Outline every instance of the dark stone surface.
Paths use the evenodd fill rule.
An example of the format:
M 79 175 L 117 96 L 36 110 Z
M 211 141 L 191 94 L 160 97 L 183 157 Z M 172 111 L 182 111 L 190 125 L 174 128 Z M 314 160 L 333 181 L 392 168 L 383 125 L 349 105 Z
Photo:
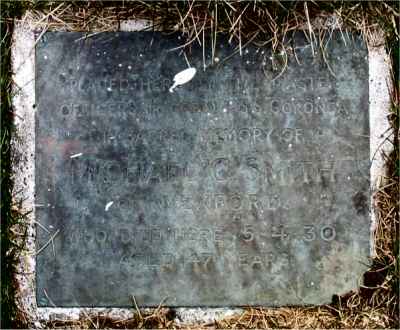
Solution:
M 156 306 L 165 298 L 164 305 L 173 306 L 303 305 L 329 302 L 333 294 L 340 294 L 357 287 L 369 254 L 370 219 L 369 214 L 369 156 L 368 73 L 367 50 L 360 38 L 353 36 L 344 43 L 339 33 L 334 33 L 325 50 L 326 63 L 319 52 L 315 58 L 302 33 L 294 37 L 287 61 L 284 53 L 272 55 L 270 50 L 248 47 L 230 57 L 236 46 L 219 37 L 215 51 L 218 62 L 211 65 L 209 46 L 204 61 L 202 49 L 197 45 L 186 51 L 187 60 L 198 70 L 192 81 L 169 93 L 174 75 L 188 67 L 182 51 L 170 51 L 181 44 L 178 35 L 146 32 L 104 33 L 84 40 L 81 33 L 46 33 L 36 47 L 36 218 L 50 233 L 38 227 L 37 248 L 43 247 L 57 230 L 57 237 L 37 257 L 37 302 L 42 306 L 132 306 L 131 294 L 141 306 Z

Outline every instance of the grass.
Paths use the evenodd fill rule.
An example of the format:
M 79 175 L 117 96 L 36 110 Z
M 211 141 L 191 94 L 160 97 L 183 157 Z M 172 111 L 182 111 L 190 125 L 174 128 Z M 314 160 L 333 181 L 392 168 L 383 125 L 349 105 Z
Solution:
M 11 227 L 21 223 L 21 217 L 12 205 L 12 191 L 10 142 L 12 125 L 10 47 L 13 19 L 20 17 L 27 9 L 31 19 L 37 23 L 37 28 L 79 31 L 117 31 L 119 20 L 137 18 L 150 19 L 156 27 L 181 30 L 186 38 L 187 48 L 204 34 L 213 37 L 212 48 L 219 32 L 228 33 L 243 46 L 248 42 L 260 45 L 268 45 L 277 51 L 286 46 L 282 41 L 285 35 L 296 28 L 305 27 L 310 37 L 318 34 L 318 27 L 310 26 L 310 21 L 317 18 L 323 23 L 331 22 L 334 16 L 342 28 L 360 31 L 366 39 L 373 37 L 373 31 L 378 27 L 384 30 L 387 48 L 393 59 L 393 81 L 391 122 L 394 135 L 394 151 L 386 156 L 387 184 L 376 193 L 379 203 L 378 225 L 375 237 L 377 253 L 371 268 L 364 276 L 364 285 L 359 291 L 335 298 L 331 304 L 309 308 L 249 308 L 243 314 L 203 326 L 213 326 L 220 328 L 399 328 L 399 272 L 400 268 L 399 249 L 399 197 L 400 160 L 399 147 L 400 90 L 399 71 L 399 14 L 396 2 L 387 1 L 373 2 L 334 1 L 328 2 L 283 2 L 181 1 L 177 2 L 83 1 L 1 1 L 1 209 L 1 291 L 2 295 L 1 328 L 29 327 L 15 302 L 16 289 L 14 279 L 15 267 L 21 247 L 17 243 Z M 79 328 L 149 328 L 180 327 L 173 322 L 174 312 L 166 308 L 160 308 L 151 314 L 139 312 L 130 320 L 115 320 L 100 315 L 84 316 L 78 321 L 69 322 L 53 320 L 46 325 L 52 328 L 74 327 Z
M 0 23 L 1 35 L 1 67 L 0 71 L 1 87 L 1 104 L 0 108 L 1 122 L 0 141 L 1 153 L 1 200 L 0 204 L 1 210 L 1 328 L 10 328 L 23 325 L 18 320 L 18 311 L 15 300 L 16 289 L 14 280 L 15 266 L 18 256 L 18 251 L 22 248 L 16 242 L 12 233 L 11 229 L 15 224 L 19 223 L 21 218 L 17 213 L 13 211 L 12 200 L 11 158 L 10 141 L 13 129 L 12 121 L 13 117 L 12 113 L 11 96 L 11 63 L 10 48 L 13 26 L 13 22 L 8 19 L 12 17 L 18 17 L 21 13 L 21 7 L 19 3 L 13 2 L 0 3 L 1 17 Z

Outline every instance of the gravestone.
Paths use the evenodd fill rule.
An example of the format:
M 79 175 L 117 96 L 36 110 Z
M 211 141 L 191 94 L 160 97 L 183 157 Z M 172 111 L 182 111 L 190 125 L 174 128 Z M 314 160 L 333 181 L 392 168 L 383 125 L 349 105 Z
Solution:
M 184 51 L 176 48 L 182 44 L 179 35 L 158 32 L 104 33 L 87 38 L 81 33 L 47 32 L 36 45 L 36 219 L 41 225 L 37 227 L 37 301 L 39 306 L 132 306 L 132 295 L 140 306 L 157 306 L 161 301 L 168 306 L 302 305 L 328 303 L 333 294 L 341 294 L 357 287 L 368 260 L 370 246 L 368 73 L 367 50 L 360 37 L 353 35 L 346 41 L 340 33 L 333 33 L 322 52 L 319 46 L 311 47 L 303 34 L 294 34 L 288 52 L 272 53 L 269 49 L 249 46 L 241 50 L 222 36 L 218 40 L 211 59 L 209 45 L 205 51 L 196 43 Z M 174 76 L 190 66 L 198 70 L 192 80 L 170 92 Z

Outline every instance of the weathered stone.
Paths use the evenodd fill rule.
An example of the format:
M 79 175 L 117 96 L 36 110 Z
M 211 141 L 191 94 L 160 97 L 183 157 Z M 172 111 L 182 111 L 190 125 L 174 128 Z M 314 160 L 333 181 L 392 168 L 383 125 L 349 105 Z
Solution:
M 312 49 L 302 34 L 294 36 L 292 52 L 272 55 L 269 50 L 247 47 L 231 56 L 236 47 L 220 37 L 213 62 L 197 44 L 185 53 L 197 73 L 191 81 L 170 93 L 174 75 L 188 67 L 183 52 L 170 50 L 180 45 L 177 35 L 148 32 L 105 33 L 86 39 L 82 33 L 46 33 L 37 45 L 36 54 L 37 75 L 36 152 L 36 219 L 48 232 L 38 226 L 38 250 L 55 237 L 37 256 L 37 297 L 39 306 L 132 306 L 132 294 L 140 306 L 156 306 L 163 300 L 167 306 L 304 305 L 330 302 L 331 296 L 356 288 L 366 265 L 370 247 L 369 186 L 368 65 L 366 47 L 358 36 L 344 42 L 340 33 L 334 33 L 322 57 L 317 46 Z

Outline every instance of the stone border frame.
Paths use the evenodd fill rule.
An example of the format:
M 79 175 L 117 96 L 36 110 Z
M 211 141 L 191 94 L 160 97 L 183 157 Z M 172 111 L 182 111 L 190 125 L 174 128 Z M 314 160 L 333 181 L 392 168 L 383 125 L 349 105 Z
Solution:
M 36 41 L 31 21 L 23 19 L 15 25 L 12 44 L 13 98 L 14 118 L 15 130 L 12 140 L 13 175 L 14 185 L 14 201 L 20 208 L 20 212 L 25 215 L 27 238 L 25 248 L 20 255 L 16 277 L 18 286 L 17 297 L 19 307 L 35 327 L 42 328 L 42 322 L 55 319 L 68 321 L 77 320 L 82 315 L 102 314 L 111 318 L 121 320 L 132 318 L 134 313 L 134 308 L 85 308 L 37 307 L 36 302 L 35 270 L 36 248 L 35 244 L 36 230 L 36 225 L 40 225 L 35 220 L 35 47 Z M 371 163 L 370 173 L 371 187 L 371 257 L 376 256 L 373 244 L 376 225 L 375 194 L 382 184 L 385 173 L 385 163 L 384 154 L 389 154 L 393 147 L 390 141 L 392 133 L 388 117 L 391 104 L 390 95 L 391 86 L 390 69 L 390 58 L 385 50 L 383 34 L 377 33 L 374 41 L 368 40 L 369 84 L 370 157 Z M 209 322 L 243 312 L 243 308 L 173 308 L 176 312 L 176 317 L 174 321 L 178 324 L 192 324 L 202 322 Z M 120 31 L 139 31 L 151 26 L 151 22 L 143 20 L 121 21 Z M 152 312 L 156 308 L 145 308 L 143 312 Z

